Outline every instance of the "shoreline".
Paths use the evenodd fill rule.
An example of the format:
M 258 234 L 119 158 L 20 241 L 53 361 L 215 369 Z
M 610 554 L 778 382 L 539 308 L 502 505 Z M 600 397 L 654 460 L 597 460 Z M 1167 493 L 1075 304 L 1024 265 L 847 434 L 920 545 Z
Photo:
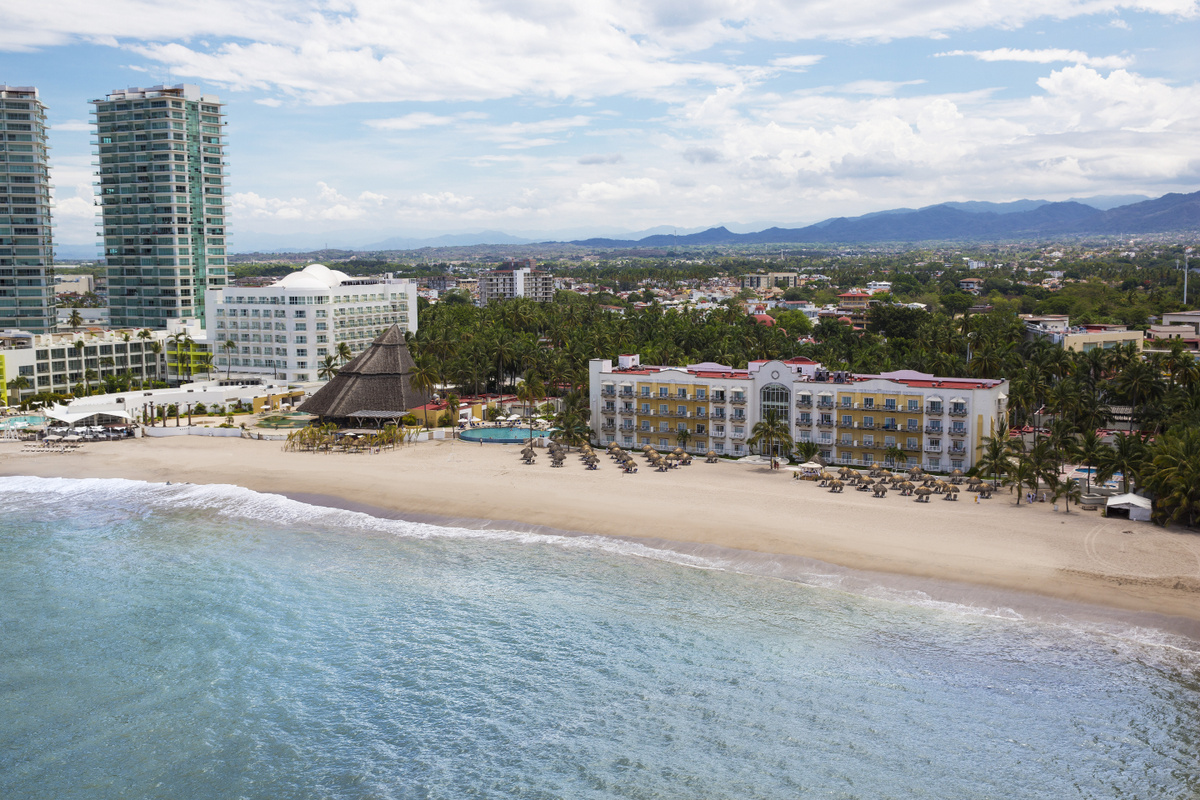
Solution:
M 286 496 L 301 502 L 438 525 L 574 535 L 599 535 L 681 554 L 707 554 L 744 565 L 735 570 L 794 580 L 799 573 L 830 574 L 856 586 L 877 585 L 901 592 L 923 592 L 935 601 L 1011 609 L 1013 600 L 1031 613 L 1088 617 L 1165 630 L 1200 642 L 1200 535 L 1118 519 L 1103 519 L 1094 512 L 1053 513 L 1049 504 L 1015 507 L 1007 492 L 975 505 L 969 495 L 958 502 L 915 503 L 898 495 L 878 500 L 858 491 L 834 496 L 811 483 L 790 480 L 790 474 L 736 463 L 696 464 L 662 473 L 623 474 L 605 458 L 599 471 L 588 471 L 572 456 L 563 469 L 519 463 L 518 446 L 473 444 L 456 440 L 418 444 L 379 454 L 284 453 L 276 442 L 187 436 L 94 444 L 74 454 L 27 454 L 0 444 L 0 475 L 78 478 L 128 478 L 153 482 L 225 483 Z

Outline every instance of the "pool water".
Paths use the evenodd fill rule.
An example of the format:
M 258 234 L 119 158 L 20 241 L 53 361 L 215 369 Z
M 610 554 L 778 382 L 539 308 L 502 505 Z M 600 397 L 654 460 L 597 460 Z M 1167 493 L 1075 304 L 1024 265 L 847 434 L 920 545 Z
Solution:
M 468 441 L 482 441 L 491 443 L 524 444 L 530 437 L 530 430 L 528 426 L 511 426 L 507 427 L 478 428 L 461 431 L 458 435 L 460 439 Z M 534 437 L 544 435 L 544 432 L 534 428 Z
M 37 415 L 24 415 L 7 418 L 0 421 L 0 430 L 11 430 L 34 426 L 40 426 L 44 424 L 44 417 Z

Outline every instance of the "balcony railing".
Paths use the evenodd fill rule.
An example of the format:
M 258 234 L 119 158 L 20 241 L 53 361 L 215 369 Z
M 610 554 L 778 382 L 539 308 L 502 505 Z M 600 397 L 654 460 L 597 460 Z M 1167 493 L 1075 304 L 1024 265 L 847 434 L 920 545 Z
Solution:
M 852 421 L 847 422 L 845 421 L 840 421 L 837 423 L 837 427 L 847 429 L 852 429 L 857 427 L 856 423 Z
M 812 406 L 812 398 L 800 398 L 796 400 L 796 406 L 799 408 L 808 408 Z
M 964 417 L 968 415 L 968 410 L 965 408 L 952 408 L 949 412 L 950 416 L 957 416 Z
M 746 399 L 744 397 L 738 398 L 740 397 L 732 397 L 729 402 L 734 405 L 743 405 L 746 403 Z
M 831 400 L 819 400 L 816 405 L 819 408 L 832 408 L 835 406 Z
M 955 455 L 962 455 L 967 452 L 965 447 L 959 446 L 951 446 L 948 450 L 949 453 Z
M 612 397 L 616 395 L 615 389 L 609 388 L 602 388 L 601 392 L 601 396 Z
M 820 427 L 826 428 L 831 428 L 835 426 L 835 423 L 831 420 L 818 420 L 816 424 Z
M 925 445 L 925 452 L 938 453 L 942 451 L 942 445 Z
M 927 425 L 924 429 L 926 433 L 937 433 L 939 434 L 943 432 L 943 428 L 941 426 L 937 426 Z
M 944 408 L 939 405 L 930 405 L 926 407 L 926 411 L 925 413 L 933 415 L 940 415 L 944 413 Z

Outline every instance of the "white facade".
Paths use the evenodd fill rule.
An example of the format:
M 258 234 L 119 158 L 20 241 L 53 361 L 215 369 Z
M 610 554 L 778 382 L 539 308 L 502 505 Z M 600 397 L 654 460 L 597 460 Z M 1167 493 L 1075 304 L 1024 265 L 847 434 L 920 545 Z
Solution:
M 410 280 L 385 277 L 354 278 L 319 264 L 313 264 L 266 287 L 231 287 L 209 290 L 207 334 L 217 371 L 248 375 L 272 376 L 281 380 L 314 381 L 321 363 L 327 356 L 338 357 L 339 345 L 348 344 L 352 356 L 362 352 L 373 339 L 396 322 L 411 333 L 417 330 L 417 284 Z
M 87 379 L 88 371 L 94 372 L 93 385 L 108 375 L 119 375 L 129 371 L 137 381 L 162 380 L 165 375 L 164 353 L 167 331 L 115 331 L 50 334 L 31 334 L 26 332 L 8 331 L 0 335 L 0 358 L 4 359 L 4 373 L 9 381 L 20 376 L 25 378 L 31 385 L 19 393 L 21 399 L 40 392 L 71 393 L 74 387 Z M 10 392 L 9 402 L 15 403 L 19 398 Z
M 554 279 L 552 275 L 526 267 L 522 268 L 503 269 L 480 273 L 478 281 L 478 301 L 480 306 L 486 306 L 491 300 L 502 300 L 522 297 L 541 302 L 553 301 L 554 287 Z

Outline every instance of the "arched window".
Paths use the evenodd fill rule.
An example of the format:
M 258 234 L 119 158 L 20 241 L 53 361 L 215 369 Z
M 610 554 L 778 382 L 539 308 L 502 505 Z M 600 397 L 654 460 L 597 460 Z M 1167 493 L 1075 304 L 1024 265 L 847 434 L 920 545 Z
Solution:
M 789 421 L 790 393 L 787 387 L 779 384 L 771 384 L 762 389 L 760 395 L 760 403 L 761 417 L 765 418 L 769 412 L 774 412 L 779 419 L 785 422 Z

